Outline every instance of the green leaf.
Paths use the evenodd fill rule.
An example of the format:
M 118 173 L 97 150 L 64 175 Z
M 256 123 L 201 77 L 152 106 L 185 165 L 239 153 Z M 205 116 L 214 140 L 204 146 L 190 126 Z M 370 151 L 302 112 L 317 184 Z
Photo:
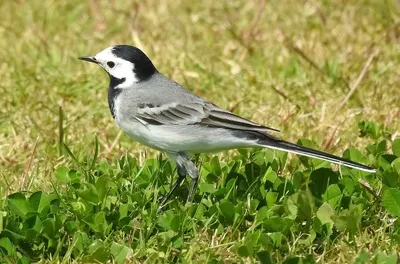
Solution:
M 396 159 L 391 163 L 391 165 L 396 173 L 399 175 L 400 175 L 400 157 Z
M 373 261 L 374 264 L 394 264 L 398 263 L 397 260 L 398 258 L 396 253 L 390 254 L 391 255 L 386 255 L 386 254 L 382 252 L 378 252 L 375 257 Z
M 124 245 L 119 244 L 115 242 L 112 242 L 110 250 L 110 252 L 114 259 L 116 263 L 121 264 L 125 262 L 125 260 L 129 258 L 132 254 L 132 249 Z
M 392 150 L 393 154 L 397 156 L 398 157 L 400 157 L 400 139 L 398 138 L 399 139 L 395 139 L 392 144 Z
M 359 264 L 370 263 L 371 255 L 371 254 L 363 250 L 356 259 L 354 263 L 355 264 Z
M 91 263 L 96 261 L 102 263 L 106 263 L 109 258 L 109 246 L 107 247 L 106 248 L 103 242 L 99 240 L 96 240 L 89 246 L 88 251 L 88 252 L 90 255 L 86 261 Z
M 96 190 L 98 197 L 98 198 L 101 202 L 104 198 L 106 194 L 108 181 L 108 176 L 107 176 L 104 175 L 98 178 L 97 179 L 95 185 Z
M 331 206 L 327 203 L 323 203 L 320 207 L 317 212 L 317 217 L 320 221 L 322 225 L 326 223 L 333 223 L 331 217 L 334 213 L 334 212 Z
M 301 220 L 308 220 L 312 218 L 314 211 L 315 207 L 314 200 L 310 193 L 306 191 L 301 191 L 294 194 L 287 200 L 287 204 L 288 208 L 291 208 L 290 211 L 293 215 L 297 215 Z
M 269 211 L 268 207 L 264 206 L 262 207 L 258 210 L 258 211 L 256 215 L 255 221 L 256 223 L 260 223 L 261 222 L 269 217 Z
M 37 215 L 35 215 L 26 219 L 23 224 L 25 230 L 29 229 L 33 229 L 38 232 L 41 232 L 43 225 L 40 219 Z
M 25 257 L 21 257 L 20 259 L 19 257 L 17 264 L 30 264 L 31 262 L 31 260 L 29 258 Z
M 251 256 L 251 255 L 247 247 L 245 246 L 247 245 L 244 245 L 240 246 L 237 250 L 239 255 L 243 257 L 247 257 Z
M 278 198 L 278 194 L 279 195 L 277 192 L 273 192 L 271 191 L 267 193 L 265 198 L 267 203 L 268 207 L 271 208 L 275 205 Z
M 235 208 L 233 204 L 229 200 L 223 199 L 225 200 L 221 200 L 218 207 L 222 213 L 222 214 L 227 222 L 231 224 L 233 223 L 235 212 Z
M 211 159 L 210 163 L 212 167 L 212 173 L 217 176 L 221 175 L 222 173 L 222 172 L 219 160 L 217 156 L 215 156 Z
M 356 149 L 346 149 L 343 154 L 343 157 L 346 159 L 357 162 L 361 163 L 363 155 L 361 154 L 360 150 Z
M 398 175 L 395 171 L 387 170 L 388 171 L 383 171 L 382 175 L 383 181 L 383 183 L 389 187 L 397 187 L 399 182 L 399 173 Z M 400 158 L 399 160 L 399 166 L 400 164 Z
M 68 175 L 69 169 L 67 167 L 63 166 L 56 168 L 55 172 L 55 176 L 57 180 L 61 183 L 65 184 L 66 183 L 70 180 Z
M 202 183 L 198 185 L 200 186 L 199 187 L 200 193 L 213 193 L 217 191 L 215 187 L 214 188 L 214 184 L 206 183 Z
M 29 202 L 30 208 L 36 212 L 42 212 L 42 211 L 46 206 L 50 206 L 50 202 L 46 194 L 43 193 L 39 191 L 32 194 L 31 195 L 29 198 Z
M 6 255 L 11 256 L 15 255 L 14 254 L 15 248 L 13 244 L 8 237 L 3 237 L 1 238 L 0 239 L 0 252 L 5 251 Z M 1 257 L 1 253 L 0 255 Z
M 317 262 L 313 259 L 313 257 L 309 255 L 310 256 L 302 257 L 290 257 L 286 259 L 283 263 L 284 264 L 313 264 Z
M 342 211 L 339 216 L 336 216 L 336 215 L 332 217 L 335 223 L 336 228 L 340 231 L 346 232 L 344 231 L 346 231 L 353 235 L 359 230 L 361 224 L 362 212 L 362 205 L 356 205 L 358 206 L 353 206 L 348 209 Z
M 395 188 L 389 188 L 384 191 L 382 198 L 382 202 L 385 209 L 392 215 L 398 217 L 400 217 L 400 190 Z
M 337 184 L 338 182 L 338 175 L 330 169 L 326 168 L 321 168 L 316 170 L 315 170 L 311 173 L 310 178 L 311 181 L 309 185 L 310 189 L 312 193 L 315 197 L 321 197 L 322 193 L 323 195 L 331 183 L 332 184 Z
M 366 137 L 364 136 L 370 137 L 373 139 L 377 139 L 380 137 L 381 133 L 381 127 L 378 126 L 375 122 L 371 121 L 361 121 L 358 123 L 360 131 L 360 136 L 362 137 Z
M 274 258 L 273 260 L 271 253 L 268 251 L 260 251 L 256 253 L 256 256 L 258 260 L 261 264 L 275 264 L 276 262 Z
M 7 204 L 10 210 L 15 214 L 19 216 L 23 219 L 25 219 L 28 212 L 31 212 L 31 210 L 24 194 L 20 192 L 19 192 L 12 194 L 7 197 Z
M 99 201 L 99 199 L 95 186 L 92 184 L 88 183 L 85 185 L 87 188 L 87 189 L 79 192 L 79 196 L 86 201 L 94 205 L 97 205 Z
M 262 182 L 265 183 L 267 181 L 271 182 L 273 184 L 276 180 L 278 177 L 275 171 L 272 170 L 272 167 L 268 167 L 268 168 L 264 175 L 262 179 Z
M 282 242 L 283 234 L 279 232 L 275 232 L 277 233 L 273 233 L 269 234 L 269 236 L 272 240 L 273 241 L 273 245 L 277 248 L 280 248 L 282 244 Z
M 288 231 L 292 225 L 294 221 L 295 220 L 285 217 L 283 218 L 279 216 L 280 217 L 272 217 L 267 219 L 263 221 L 263 226 L 266 232 L 278 232 L 284 234 Z
M 181 248 L 184 242 L 182 236 L 178 236 L 172 239 L 172 245 L 173 247 L 179 249 L 177 248 Z
M 340 189 L 338 185 L 337 184 L 333 184 L 332 186 L 331 184 L 323 195 L 323 200 L 329 204 L 332 208 L 336 208 L 337 205 L 339 205 L 342 198 L 342 194 Z
M 167 211 L 158 218 L 158 224 L 163 228 L 166 230 L 178 231 L 180 226 L 180 216 L 173 213 L 173 211 Z
M 298 158 L 305 167 L 310 168 L 310 167 L 315 168 L 322 166 L 323 163 L 327 163 L 328 162 L 319 159 L 315 159 L 304 156 L 299 156 Z M 296 143 L 298 144 L 301 146 L 302 146 L 314 149 L 318 149 L 318 147 L 315 143 L 310 140 L 306 139 L 301 139 Z
M 58 231 L 55 226 L 55 220 L 51 218 L 48 218 L 42 222 L 44 235 L 48 238 L 50 239 L 55 238 Z

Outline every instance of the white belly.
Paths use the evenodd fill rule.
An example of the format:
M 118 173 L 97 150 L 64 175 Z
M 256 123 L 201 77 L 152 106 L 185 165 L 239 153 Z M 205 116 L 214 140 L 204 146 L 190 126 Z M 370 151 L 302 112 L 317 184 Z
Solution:
M 117 120 L 119 127 L 133 139 L 143 144 L 156 149 L 169 152 L 179 152 L 181 151 L 193 153 L 213 152 L 235 148 L 254 146 L 255 142 L 244 139 L 239 139 L 232 136 L 229 130 L 221 128 L 213 128 L 196 125 L 187 125 L 183 126 L 179 125 L 156 125 L 144 124 L 138 121 L 126 120 Z

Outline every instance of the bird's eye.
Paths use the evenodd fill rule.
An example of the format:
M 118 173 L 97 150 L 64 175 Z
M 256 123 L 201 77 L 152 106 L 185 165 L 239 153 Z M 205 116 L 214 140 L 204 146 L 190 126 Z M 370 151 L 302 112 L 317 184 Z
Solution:
M 109 61 L 108 60 L 107 65 L 109 68 L 113 68 L 115 65 L 115 63 L 111 61 Z

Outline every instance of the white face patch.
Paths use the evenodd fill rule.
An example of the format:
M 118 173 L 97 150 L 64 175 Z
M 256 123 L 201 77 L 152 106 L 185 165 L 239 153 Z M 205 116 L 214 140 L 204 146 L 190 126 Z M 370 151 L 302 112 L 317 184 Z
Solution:
M 104 68 L 109 74 L 116 78 L 121 79 L 125 78 L 125 81 L 114 88 L 127 88 L 131 86 L 139 81 L 133 70 L 134 70 L 134 64 L 128 61 L 118 57 L 113 54 L 112 51 L 113 47 L 108 47 L 94 56 L 100 66 Z

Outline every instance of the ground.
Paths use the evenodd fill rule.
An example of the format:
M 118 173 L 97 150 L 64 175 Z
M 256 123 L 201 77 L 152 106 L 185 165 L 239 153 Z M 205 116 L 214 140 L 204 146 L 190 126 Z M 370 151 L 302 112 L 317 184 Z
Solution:
M 65 238 L 45 236 L 42 246 L 32 247 L 35 254 L 21 253 L 21 245 L 11 239 L 15 257 L 44 258 L 68 263 L 97 257 L 88 246 L 96 242 L 126 248 L 126 254 L 116 258 L 115 250 L 104 258 L 114 261 L 141 262 L 148 260 L 190 262 L 194 261 L 251 262 L 265 258 L 279 262 L 295 257 L 322 263 L 351 263 L 357 260 L 387 258 L 400 249 L 394 239 L 397 235 L 396 209 L 381 204 L 381 195 L 387 190 L 398 191 L 399 170 L 394 160 L 396 156 L 395 139 L 399 138 L 400 124 L 399 62 L 400 4 L 394 0 L 378 1 L 315 1 L 178 1 L 91 1 L 21 0 L 0 2 L 0 70 L 2 77 L 0 85 L 0 191 L 4 225 L 0 224 L 0 233 L 12 221 L 24 221 L 25 217 L 14 213 L 11 205 L 21 193 L 27 197 L 40 190 L 44 196 L 58 193 L 59 209 L 74 215 L 77 229 L 69 235 L 64 224 L 74 218 L 61 220 Z M 345 156 L 381 169 L 376 176 L 334 167 L 320 163 L 272 151 L 234 151 L 195 157 L 203 175 L 194 204 L 185 206 L 186 185 L 181 187 L 174 201 L 157 217 L 157 194 L 164 194 L 170 187 L 170 182 L 176 175 L 166 157 L 131 140 L 119 130 L 112 119 L 107 106 L 108 75 L 97 67 L 77 60 L 79 56 L 92 55 L 113 44 L 131 44 L 143 49 L 160 71 L 199 95 L 246 118 L 281 130 L 279 136 L 293 142 L 304 139 L 304 143 L 340 156 L 347 149 L 351 149 Z M 100 186 L 97 176 L 105 177 L 107 194 L 103 196 L 96 191 L 98 198 L 80 217 L 74 203 L 84 203 L 84 192 Z M 105 214 L 106 223 L 113 223 L 109 230 L 97 231 L 89 226 L 87 216 Z M 88 233 L 88 239 L 80 251 L 68 252 L 76 238 L 74 232 Z M 127 223 L 112 222 L 109 214 L 123 209 L 126 204 Z M 328 189 L 340 188 L 342 200 L 331 202 Z M 124 197 L 134 190 L 142 196 L 140 202 Z M 381 163 L 381 153 L 391 154 L 386 166 Z M 354 180 L 353 191 L 347 191 L 346 178 Z M 371 184 L 370 190 L 357 182 L 361 179 Z M 360 217 L 353 229 L 345 224 Z M 329 180 L 321 187 L 317 175 Z M 73 173 L 79 175 L 78 186 L 73 184 Z M 114 195 L 118 203 L 103 200 Z M 246 184 L 234 179 L 238 173 Z M 328 220 L 320 216 L 328 210 Z M 279 223 L 288 227 L 273 228 Z M 371 144 L 380 150 L 371 151 Z

